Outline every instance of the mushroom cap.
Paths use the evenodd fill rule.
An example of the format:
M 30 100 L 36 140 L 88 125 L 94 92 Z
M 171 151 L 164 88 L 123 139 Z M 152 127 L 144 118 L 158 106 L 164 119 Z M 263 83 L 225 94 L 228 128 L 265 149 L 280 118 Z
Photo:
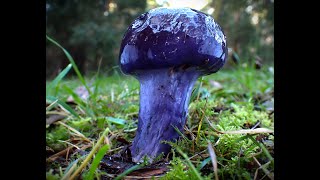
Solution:
M 189 8 L 155 8 L 139 16 L 128 28 L 122 40 L 120 49 L 119 62 L 122 73 L 134 75 L 141 71 L 165 68 L 175 68 L 182 67 L 186 68 L 193 67 L 203 75 L 214 73 L 220 69 L 225 63 L 227 56 L 227 51 L 226 38 L 220 26 L 214 20 L 211 16 L 196 10 Z

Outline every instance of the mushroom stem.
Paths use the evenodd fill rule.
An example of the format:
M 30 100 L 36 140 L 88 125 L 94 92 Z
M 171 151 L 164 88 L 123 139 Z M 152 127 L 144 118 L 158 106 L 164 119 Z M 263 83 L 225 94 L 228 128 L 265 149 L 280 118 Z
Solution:
M 142 162 L 144 157 L 147 156 L 148 161 L 151 162 L 155 158 L 162 153 L 167 154 L 170 150 L 170 145 L 164 143 L 161 141 L 174 141 L 179 137 L 179 133 L 175 129 L 175 127 L 182 131 L 185 124 L 188 111 L 189 102 L 193 86 L 200 74 L 200 73 L 191 68 L 187 69 L 180 69 L 161 69 L 149 71 L 144 71 L 136 76 L 140 83 L 140 105 L 138 127 L 136 134 L 131 147 L 132 159 L 135 162 Z

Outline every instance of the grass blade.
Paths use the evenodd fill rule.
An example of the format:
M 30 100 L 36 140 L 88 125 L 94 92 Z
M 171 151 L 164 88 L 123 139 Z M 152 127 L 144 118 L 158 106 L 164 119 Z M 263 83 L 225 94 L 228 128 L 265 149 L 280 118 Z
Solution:
M 70 178 L 71 180 L 75 179 L 82 170 L 89 162 L 91 158 L 92 158 L 94 154 L 102 143 L 103 143 L 104 138 L 107 134 L 109 132 L 109 128 L 105 129 L 105 130 L 96 144 L 92 149 L 89 154 L 86 158 L 82 163 L 78 169 L 74 172 Z
M 203 77 L 201 75 L 200 80 L 199 88 L 197 94 L 197 99 L 199 102 L 200 94 L 200 90 L 202 86 L 203 81 Z
M 67 86 L 63 86 L 63 87 L 68 94 L 70 94 L 70 95 L 73 99 L 76 104 L 82 106 L 86 105 L 85 104 L 84 100 L 76 93 L 69 87 Z
M 78 162 L 83 159 L 87 157 L 87 154 L 82 156 L 78 159 L 77 159 L 69 164 L 65 171 L 64 176 L 60 179 L 63 180 L 64 180 L 68 178 L 75 168 Z
M 212 161 L 214 174 L 215 174 L 215 180 L 219 180 L 217 170 L 218 172 L 217 164 L 217 160 L 216 155 L 213 148 L 211 143 L 209 141 L 208 144 L 208 150 Z
M 89 170 L 89 174 L 83 179 L 87 180 L 93 180 L 94 176 L 94 172 L 95 172 L 102 159 L 107 151 L 109 150 L 110 146 L 107 144 L 105 145 L 101 148 L 100 149 L 96 155 Z
M 187 138 L 176 126 L 171 125 L 180 136 L 181 137 L 186 141 L 190 143 L 193 142 Z
M 184 153 L 183 153 L 181 149 L 176 146 L 175 148 L 185 159 L 188 165 L 192 170 L 195 174 L 199 180 L 202 180 L 203 179 L 200 174 L 189 159 L 187 155 Z
M 273 158 L 269 152 L 263 144 L 255 140 L 251 135 L 247 135 L 247 137 L 249 137 L 256 145 L 260 147 L 265 154 L 269 159 L 271 161 L 273 161 Z
M 126 120 L 118 118 L 110 117 L 106 117 L 106 120 L 113 123 L 121 125 L 125 125 Z
M 88 142 L 91 142 L 88 138 L 81 133 L 79 131 L 72 127 L 67 125 L 64 123 L 60 121 L 58 123 L 63 126 L 67 128 L 69 130 L 73 132 L 78 136 L 82 138 Z
M 58 76 L 46 87 L 46 94 L 48 97 L 48 91 L 52 89 L 57 86 L 57 85 L 65 76 L 70 70 L 72 68 L 72 64 L 69 64 L 64 70 L 60 72 Z
M 60 105 L 71 114 L 78 118 L 80 118 L 80 116 L 68 105 L 64 102 L 53 96 L 46 96 L 46 100 L 50 102 L 55 102 L 55 101 Z
M 202 85 L 202 77 L 199 78 L 200 83 L 193 89 L 190 99 L 189 103 L 193 102 L 197 97 L 197 101 L 199 99 L 200 91 L 199 91 Z
M 74 100 L 74 102 L 78 105 L 83 109 L 84 109 L 85 113 L 91 117 L 92 119 L 96 119 L 96 117 L 93 111 L 89 106 L 90 105 L 85 102 L 84 101 L 81 97 L 70 88 L 67 86 L 64 87 L 64 88 L 71 96 Z
M 51 42 L 63 50 L 63 51 L 72 65 L 78 77 L 81 82 L 85 87 L 88 91 L 91 96 L 91 92 L 90 89 L 87 85 L 86 82 L 80 72 L 74 60 L 71 55 L 70 55 L 66 49 L 65 49 L 58 43 L 47 35 L 46 34 L 46 38 Z
M 198 167 L 199 171 L 200 170 L 211 160 L 211 157 L 209 157 L 204 160 L 203 161 Z
M 46 107 L 46 111 L 50 111 L 53 107 L 55 107 L 56 104 L 58 100 L 51 102 L 51 104 L 50 105 Z

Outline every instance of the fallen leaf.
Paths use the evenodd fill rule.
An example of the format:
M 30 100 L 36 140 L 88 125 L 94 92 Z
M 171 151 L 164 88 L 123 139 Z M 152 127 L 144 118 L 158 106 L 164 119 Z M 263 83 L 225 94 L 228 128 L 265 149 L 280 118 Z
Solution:
M 61 115 L 57 114 L 52 114 L 54 115 L 50 115 L 50 116 L 46 118 L 46 124 L 49 125 L 60 120 L 64 119 L 66 116 Z
M 162 167 L 157 169 L 151 168 L 147 168 L 138 170 L 133 172 L 128 175 L 129 177 L 132 176 L 137 176 L 142 177 L 153 176 L 163 174 L 169 170 L 165 167 Z

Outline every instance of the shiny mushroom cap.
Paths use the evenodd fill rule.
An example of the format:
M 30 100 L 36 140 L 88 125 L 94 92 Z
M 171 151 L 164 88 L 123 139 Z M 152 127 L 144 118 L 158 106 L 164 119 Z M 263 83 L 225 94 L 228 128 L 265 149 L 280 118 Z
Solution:
M 214 20 L 211 16 L 196 10 L 188 8 L 156 8 L 139 16 L 128 28 L 124 36 L 121 44 L 119 61 L 120 67 L 123 73 L 132 75 L 136 75 L 146 70 L 150 70 L 168 68 L 177 68 L 181 67 L 185 69 L 192 67 L 202 75 L 205 75 L 217 72 L 225 63 L 227 56 L 227 48 L 225 35 L 218 24 Z

